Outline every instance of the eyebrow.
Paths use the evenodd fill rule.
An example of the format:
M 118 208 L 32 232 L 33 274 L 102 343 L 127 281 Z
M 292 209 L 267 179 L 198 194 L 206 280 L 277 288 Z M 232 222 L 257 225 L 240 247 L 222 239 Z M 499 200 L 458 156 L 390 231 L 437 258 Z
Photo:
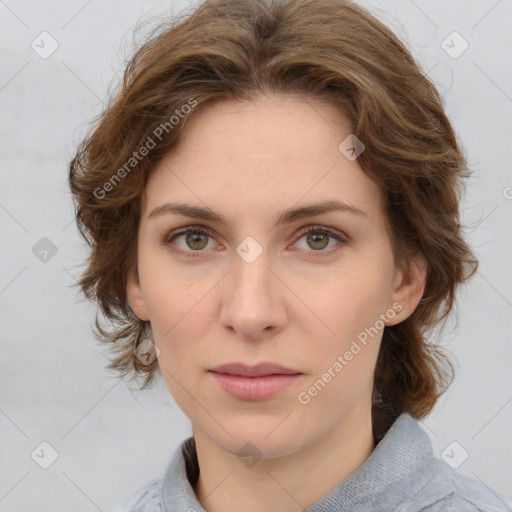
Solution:
M 368 218 L 368 214 L 363 210 L 357 207 L 338 200 L 331 200 L 325 202 L 312 204 L 295 208 L 288 209 L 278 214 L 275 224 L 277 226 L 284 224 L 288 224 L 306 218 L 321 214 L 335 211 L 354 214 L 363 217 Z M 148 216 L 149 219 L 168 214 L 179 215 L 202 220 L 228 225 L 228 223 L 224 217 L 207 207 L 200 207 L 187 204 L 173 202 L 175 203 L 165 203 L 153 209 Z

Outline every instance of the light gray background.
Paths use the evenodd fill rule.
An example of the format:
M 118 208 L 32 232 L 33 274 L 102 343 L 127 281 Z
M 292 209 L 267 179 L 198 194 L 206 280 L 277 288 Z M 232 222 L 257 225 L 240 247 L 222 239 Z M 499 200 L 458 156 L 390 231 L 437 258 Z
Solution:
M 0 222 L 2 241 L 0 292 L 2 357 L 1 362 L 0 442 L 2 447 L 2 469 L 0 479 L 0 509 L 4 511 L 105 510 L 153 478 L 160 478 L 176 445 L 191 434 L 190 424 L 162 385 L 141 393 L 104 371 L 106 357 L 89 331 L 95 311 L 72 286 L 87 253 L 73 223 L 71 200 L 67 188 L 67 164 L 93 116 L 100 112 L 114 74 L 119 77 L 126 59 L 131 54 L 133 25 L 139 20 L 178 11 L 189 2 L 127 0 L 57 1 L 0 0 L 0 40 L 2 55 L 0 72 L 1 156 Z M 482 266 L 459 300 L 459 324 L 452 323 L 442 336 L 443 343 L 455 355 L 457 379 L 423 426 L 430 435 L 437 457 L 453 440 L 459 442 L 451 458 L 459 458 L 465 449 L 470 456 L 458 469 L 512 499 L 512 347 L 512 276 L 509 268 L 511 243 L 512 180 L 510 161 L 512 106 L 512 0 L 445 1 L 441 0 L 361 1 L 398 33 L 436 83 L 446 101 L 447 110 L 464 145 L 474 173 L 463 203 L 463 220 Z M 42 469 L 30 456 L 43 440 L 49 442 L 60 455 L 48 469 Z M 455 30 L 469 43 L 469 48 L 455 60 L 444 51 L 440 43 Z M 31 48 L 31 42 L 46 30 L 58 43 L 58 49 L 45 60 Z M 31 250 L 42 237 L 49 237 L 58 252 L 44 263 Z

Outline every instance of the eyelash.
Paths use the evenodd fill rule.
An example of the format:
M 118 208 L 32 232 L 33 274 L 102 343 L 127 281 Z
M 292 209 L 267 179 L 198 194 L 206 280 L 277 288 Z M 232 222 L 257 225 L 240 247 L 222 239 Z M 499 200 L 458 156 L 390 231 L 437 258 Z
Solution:
M 164 246 L 168 246 L 175 252 L 186 255 L 188 257 L 202 257 L 204 250 L 196 251 L 184 251 L 181 249 L 171 246 L 172 242 L 181 235 L 186 234 L 197 234 L 214 238 L 213 233 L 210 229 L 202 226 L 188 226 L 174 231 L 168 234 L 162 242 Z M 297 240 L 298 240 L 310 233 L 329 235 L 328 236 L 337 240 L 340 244 L 328 250 L 310 251 L 314 257 L 321 257 L 327 254 L 331 254 L 340 245 L 348 242 L 347 238 L 339 232 L 329 228 L 321 226 L 309 226 L 301 232 Z

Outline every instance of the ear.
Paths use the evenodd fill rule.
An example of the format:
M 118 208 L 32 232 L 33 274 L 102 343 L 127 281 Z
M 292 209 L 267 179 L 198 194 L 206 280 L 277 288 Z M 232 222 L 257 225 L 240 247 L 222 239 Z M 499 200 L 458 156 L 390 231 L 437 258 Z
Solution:
M 395 272 L 393 286 L 393 290 L 390 301 L 390 307 L 394 304 L 393 309 L 398 312 L 395 317 L 385 322 L 387 326 L 395 325 L 401 322 L 407 318 L 414 312 L 420 301 L 423 295 L 426 284 L 427 271 L 428 265 L 422 253 L 418 252 L 408 258 L 402 268 L 396 267 Z
M 130 306 L 136 316 L 141 320 L 148 321 L 149 319 L 139 280 L 137 269 L 133 265 L 129 270 L 127 278 L 126 291 Z

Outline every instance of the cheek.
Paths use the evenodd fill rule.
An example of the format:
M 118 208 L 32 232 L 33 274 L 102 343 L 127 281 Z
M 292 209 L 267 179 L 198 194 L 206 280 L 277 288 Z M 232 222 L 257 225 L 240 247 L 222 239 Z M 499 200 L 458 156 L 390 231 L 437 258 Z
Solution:
M 355 337 L 362 330 L 375 324 L 380 314 L 384 313 L 388 307 L 391 291 L 391 270 L 384 265 L 373 264 L 360 261 L 357 265 L 344 269 L 337 279 L 332 281 L 327 291 L 318 294 L 319 309 L 326 318 L 326 322 L 337 335 L 341 335 L 343 339 Z
M 306 346 L 314 365 L 313 370 L 315 379 L 332 382 L 328 384 L 330 390 L 323 394 L 325 398 L 341 401 L 349 400 L 363 390 L 371 382 L 380 346 L 384 324 L 381 317 L 388 309 L 391 290 L 392 268 L 392 261 L 385 252 L 368 258 L 359 257 L 344 267 L 322 292 L 319 290 L 311 296 L 318 315 L 330 329 L 319 326 L 324 334 L 316 337 L 314 346 Z
M 179 325 L 187 315 L 194 314 L 194 309 L 201 297 L 214 282 L 212 277 L 202 276 L 191 266 L 178 265 L 165 248 L 149 249 L 154 242 L 148 239 L 146 248 L 142 242 L 139 246 L 139 273 L 142 292 L 155 337 L 161 338 L 167 333 L 171 334 L 174 327 Z
M 311 377 L 302 389 L 305 401 L 310 400 L 307 411 L 318 410 L 318 414 L 324 414 L 327 409 L 333 408 L 332 415 L 337 416 L 350 409 L 365 393 L 370 393 L 384 325 L 379 315 L 385 313 L 389 296 L 388 280 L 383 278 L 380 273 L 370 272 L 366 266 L 366 272 L 355 272 L 348 274 L 333 285 L 317 304 L 321 312 L 320 316 L 333 332 L 323 330 L 326 334 L 315 337 L 314 347 L 310 342 L 304 346 L 311 362 Z
M 198 324 L 197 319 L 200 310 L 197 308 L 198 296 L 197 283 L 191 287 L 184 275 L 169 265 L 170 257 L 166 260 L 160 251 L 152 251 L 141 249 L 139 253 L 139 274 L 142 292 L 153 335 L 154 342 L 160 351 L 159 364 L 163 377 L 168 380 L 165 370 L 174 375 L 179 368 L 175 363 L 187 356 L 186 348 L 196 336 L 194 330 Z M 180 343 L 185 329 L 187 333 L 187 344 Z

